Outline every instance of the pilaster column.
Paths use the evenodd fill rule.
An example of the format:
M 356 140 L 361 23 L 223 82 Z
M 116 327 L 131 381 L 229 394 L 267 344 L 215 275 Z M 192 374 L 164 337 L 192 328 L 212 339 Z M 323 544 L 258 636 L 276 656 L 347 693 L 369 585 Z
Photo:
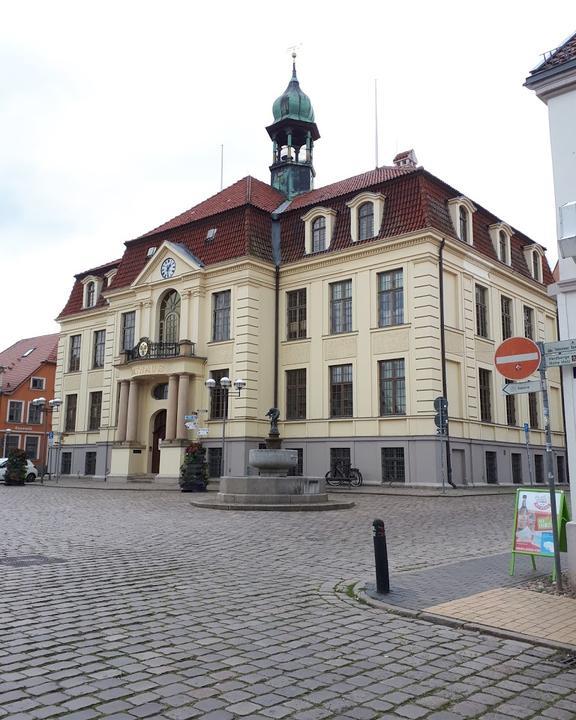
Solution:
M 176 422 L 177 406 L 178 384 L 178 375 L 170 375 L 168 385 L 168 403 L 166 425 L 166 440 L 174 440 L 176 436 Z
M 187 439 L 187 431 L 185 427 L 185 422 L 184 417 L 188 412 L 189 375 L 185 374 L 181 374 L 179 377 L 178 394 L 178 402 L 176 426 L 176 435 L 177 439 Z
M 138 385 L 136 380 L 132 379 L 129 384 L 128 399 L 127 421 L 126 426 L 126 442 L 132 442 L 136 441 L 137 431 L 138 407 Z
M 116 440 L 122 442 L 126 441 L 126 430 L 128 406 L 129 381 L 124 380 L 120 382 L 119 404 L 118 413 L 118 420 L 116 432 Z

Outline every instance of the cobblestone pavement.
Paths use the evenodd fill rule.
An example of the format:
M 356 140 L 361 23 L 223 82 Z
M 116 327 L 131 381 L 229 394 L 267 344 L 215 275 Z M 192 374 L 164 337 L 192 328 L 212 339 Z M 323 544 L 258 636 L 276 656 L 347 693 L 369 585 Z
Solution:
M 230 718 L 293 718 L 298 720 L 394 718 L 435 720 L 537 718 L 564 720 L 576 718 L 576 674 L 554 650 L 404 618 L 357 603 L 345 591 L 352 582 L 372 575 L 371 519 L 381 517 L 386 521 L 392 566 L 395 572 L 507 551 L 513 506 L 509 496 L 454 498 L 359 497 L 354 510 L 326 513 L 241 513 L 191 508 L 188 495 L 166 492 L 148 493 L 78 490 L 36 487 L 0 487 L 0 719 L 15 720 L 63 717 L 76 720 L 152 718 L 226 720 Z

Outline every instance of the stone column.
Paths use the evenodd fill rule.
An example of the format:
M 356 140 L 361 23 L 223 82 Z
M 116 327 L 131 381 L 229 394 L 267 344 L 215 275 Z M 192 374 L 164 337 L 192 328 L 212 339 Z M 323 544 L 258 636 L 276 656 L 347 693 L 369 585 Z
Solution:
M 178 384 L 178 375 L 169 375 L 168 392 L 168 403 L 166 425 L 166 440 L 174 440 L 176 436 L 176 422 L 177 406 Z
M 128 403 L 129 381 L 123 380 L 120 384 L 119 404 L 118 411 L 118 420 L 116 432 L 116 440 L 122 442 L 126 441 L 126 429 L 127 419 Z
M 179 376 L 178 397 L 178 402 L 176 426 L 176 435 L 177 439 L 187 439 L 187 431 L 184 424 L 185 423 L 184 416 L 189 413 L 188 403 L 189 383 L 189 377 L 186 373 Z
M 138 385 L 136 380 L 132 379 L 129 384 L 127 417 L 126 432 L 126 442 L 132 442 L 136 441 L 137 437 L 138 403 Z

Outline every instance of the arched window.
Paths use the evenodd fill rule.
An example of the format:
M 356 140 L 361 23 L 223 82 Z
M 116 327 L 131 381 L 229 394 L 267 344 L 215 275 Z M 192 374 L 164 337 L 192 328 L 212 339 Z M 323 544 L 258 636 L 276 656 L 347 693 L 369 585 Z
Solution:
M 86 291 L 86 307 L 93 307 L 95 303 L 95 283 L 92 281 L 88 283 Z
M 542 267 L 540 255 L 537 251 L 534 251 L 532 255 L 533 269 L 533 278 L 539 282 L 543 281 L 542 280 Z
M 160 309 L 159 342 L 172 343 L 179 341 L 180 307 L 181 302 L 179 294 L 175 291 L 171 291 L 162 300 Z
M 166 400 L 168 397 L 168 383 L 160 383 L 154 387 L 153 391 L 153 395 L 154 399 L 161 400 Z
M 468 243 L 469 239 L 468 226 L 468 210 L 462 205 L 460 205 L 459 210 L 459 236 L 462 241 Z
M 508 238 L 505 232 L 502 229 L 499 233 L 499 258 L 503 263 L 509 264 L 508 255 Z
M 326 219 L 323 215 L 312 222 L 312 252 L 318 252 L 326 249 Z
M 362 240 L 374 237 L 374 207 L 372 202 L 365 202 L 358 209 L 358 239 Z

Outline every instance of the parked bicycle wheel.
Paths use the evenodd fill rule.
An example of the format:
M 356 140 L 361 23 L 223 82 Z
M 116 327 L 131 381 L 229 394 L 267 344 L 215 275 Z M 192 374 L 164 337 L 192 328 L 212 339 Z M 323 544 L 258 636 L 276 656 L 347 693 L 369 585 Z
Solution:
M 328 485 L 335 486 L 341 485 L 340 484 L 340 478 L 337 477 L 333 472 L 334 471 L 328 471 L 325 475 L 325 479 Z
M 361 472 L 356 468 L 350 468 L 350 482 L 352 486 L 361 486 L 363 482 L 363 478 Z

